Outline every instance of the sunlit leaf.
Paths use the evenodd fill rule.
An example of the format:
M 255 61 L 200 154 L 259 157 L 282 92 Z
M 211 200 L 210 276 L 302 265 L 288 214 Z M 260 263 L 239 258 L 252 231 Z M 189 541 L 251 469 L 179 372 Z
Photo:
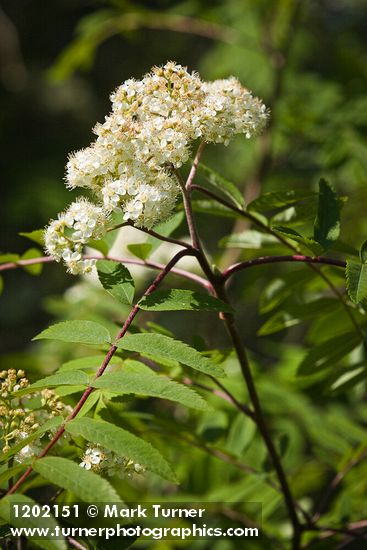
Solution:
M 184 342 L 159 334 L 145 333 L 147 334 L 139 334 L 127 335 L 117 342 L 118 347 L 125 350 L 141 353 L 142 355 L 149 354 L 179 362 L 203 373 L 219 377 L 224 376 L 224 371 L 217 365 Z
M 144 310 L 157 311 L 170 311 L 189 310 L 194 311 L 233 312 L 233 309 L 229 305 L 214 297 L 200 292 L 180 289 L 172 289 L 165 291 L 157 291 L 145 297 L 139 301 L 139 307 Z
M 93 321 L 83 320 L 73 320 L 59 323 L 52 325 L 33 338 L 33 340 L 46 339 L 57 340 L 67 342 L 102 345 L 110 342 L 111 338 L 107 329 L 101 325 Z
M 128 269 L 120 263 L 106 260 L 99 260 L 97 263 L 97 270 L 100 282 L 105 289 L 114 297 L 124 304 L 131 304 L 134 297 L 135 288 L 134 281 Z
M 321 244 L 324 249 L 328 248 L 339 238 L 340 230 L 340 202 L 337 195 L 327 181 L 322 178 L 319 183 L 319 200 L 318 211 L 314 226 L 314 240 Z
M 351 299 L 354 303 L 358 303 L 364 300 L 367 296 L 367 264 L 357 262 L 352 260 L 347 261 L 346 273 L 347 287 L 348 293 Z

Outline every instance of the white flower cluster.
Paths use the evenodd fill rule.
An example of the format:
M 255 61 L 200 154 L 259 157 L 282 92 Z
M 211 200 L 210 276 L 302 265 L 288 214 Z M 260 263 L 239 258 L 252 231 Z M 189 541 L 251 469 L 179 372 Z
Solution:
M 145 468 L 139 464 L 129 459 L 117 455 L 111 451 L 100 446 L 96 445 L 97 446 L 88 446 L 82 458 L 81 467 L 87 470 L 92 470 L 99 473 L 102 473 L 110 477 L 118 476 L 122 479 L 126 477 L 131 478 L 136 474 L 144 474 Z
M 68 268 L 69 272 L 73 274 L 86 273 L 90 272 L 95 262 L 94 260 L 86 260 L 82 258 L 83 246 L 91 239 L 97 239 L 104 235 L 107 219 L 102 207 L 97 206 L 85 199 L 81 199 L 71 204 L 64 213 L 59 214 L 58 219 L 51 222 L 45 232 L 45 241 L 47 252 L 51 255 L 58 261 L 63 260 Z
M 123 219 L 137 226 L 150 228 L 171 214 L 179 189 L 175 171 L 189 159 L 191 143 L 198 139 L 207 142 L 228 144 L 235 134 L 243 133 L 249 138 L 260 133 L 266 123 L 268 114 L 263 103 L 256 98 L 233 77 L 212 82 L 203 82 L 198 75 L 173 62 L 168 62 L 164 67 L 155 67 L 141 80 L 128 79 L 111 95 L 112 111 L 103 124 L 97 124 L 94 130 L 97 138 L 91 146 L 72 154 L 67 165 L 66 184 L 69 188 L 83 187 L 92 190 L 100 207 L 84 201 L 74 203 L 69 210 L 50 225 L 46 233 L 46 251 L 58 260 L 63 259 L 71 273 L 89 272 L 92 263 L 85 263 L 81 258 L 82 245 L 90 238 L 94 239 L 104 234 L 107 216 L 113 211 L 122 209 Z M 80 220 L 75 213 L 78 208 L 83 211 Z M 105 216 L 102 220 L 101 207 Z M 90 226 L 88 215 L 92 216 Z
M 218 80 L 211 82 L 207 82 L 203 84 L 203 89 L 205 93 L 205 98 L 201 113 L 202 133 L 204 137 L 205 141 L 228 145 L 231 139 L 237 134 L 243 133 L 248 139 L 257 134 L 263 129 L 267 119 L 267 113 L 265 105 L 258 99 L 253 97 L 249 90 L 244 88 L 236 78 L 231 77 L 224 80 Z

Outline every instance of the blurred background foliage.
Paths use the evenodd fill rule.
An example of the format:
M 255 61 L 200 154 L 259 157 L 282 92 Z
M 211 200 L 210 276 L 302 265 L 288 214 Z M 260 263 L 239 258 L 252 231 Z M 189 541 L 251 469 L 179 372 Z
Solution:
M 42 227 L 76 196 L 63 186 L 63 174 L 68 152 L 88 145 L 92 138 L 91 128 L 109 112 L 109 93 L 126 78 L 142 76 L 153 65 L 172 59 L 200 72 L 204 79 L 222 78 L 234 74 L 271 108 L 272 116 L 267 132 L 257 140 L 236 139 L 229 148 L 208 147 L 203 160 L 238 185 L 248 202 L 267 191 L 294 189 L 316 191 L 319 178 L 325 176 L 345 199 L 342 220 L 344 248 L 352 253 L 366 238 L 367 160 L 366 150 L 367 108 L 367 2 L 363 0 L 294 0 L 128 1 L 61 0 L 47 3 L 35 0 L 2 0 L 0 11 L 1 146 L 2 206 L 1 251 L 24 252 L 30 244 L 17 233 Z M 334 357 L 331 352 L 322 372 L 310 377 L 294 376 L 306 353 L 303 345 L 312 346 L 352 329 L 342 307 L 332 301 L 308 305 L 325 287 L 303 266 L 258 267 L 238 276 L 231 288 L 232 295 L 242 299 L 246 309 L 240 315 L 242 333 L 247 342 L 258 374 L 259 390 L 279 440 L 283 442 L 283 458 L 296 496 L 307 505 L 320 496 L 327 481 L 355 454 L 366 439 L 367 407 L 365 399 L 365 374 L 362 350 L 358 347 L 351 356 Z M 75 357 L 75 350 L 52 343 L 23 354 L 31 339 L 51 318 L 89 318 L 109 325 L 124 318 L 126 310 L 108 301 L 100 288 L 69 277 L 59 265 L 48 265 L 37 279 L 20 270 L 8 272 L 0 317 L 3 328 L 1 367 L 26 367 L 31 378 L 54 371 L 62 362 Z M 186 480 L 182 491 L 215 500 L 262 500 L 271 538 L 260 547 L 274 548 L 271 535 L 285 534 L 284 513 L 278 511 L 279 495 L 259 476 L 249 477 L 228 462 L 220 462 L 202 449 L 217 447 L 260 471 L 266 470 L 265 451 L 258 437 L 226 403 L 213 397 L 218 413 L 197 420 L 197 456 L 175 437 L 169 456 L 183 471 L 178 476 Z M 211 316 L 187 313 L 145 314 L 142 323 L 159 322 L 200 349 L 224 347 L 228 344 L 220 334 L 220 323 Z M 217 243 L 226 233 L 247 227 L 231 216 L 216 218 L 206 211 L 199 218 L 199 229 L 214 261 L 220 266 L 260 253 L 254 249 L 220 248 Z M 348 479 L 329 510 L 326 521 L 351 521 L 367 513 L 366 492 L 367 467 L 361 463 Z M 287 209 L 280 223 L 307 229 L 316 212 L 315 201 L 309 201 L 297 215 Z M 241 400 L 247 399 L 231 356 L 225 360 L 232 375 L 227 385 Z M 182 424 L 182 441 L 192 433 L 192 420 L 177 410 L 175 420 Z M 125 415 L 139 431 L 141 420 L 130 412 L 138 407 L 127 402 L 125 410 L 114 414 Z M 282 311 L 264 330 L 264 323 L 280 304 Z M 334 284 L 343 287 L 343 279 L 329 269 Z M 155 429 L 169 431 L 170 420 L 157 425 L 155 416 Z M 349 382 L 350 365 L 357 365 L 351 390 Z M 324 542 L 320 548 L 335 548 L 334 542 Z M 220 550 L 231 548 L 218 542 Z M 178 434 L 175 422 L 170 429 Z
M 364 205 L 366 198 L 366 145 L 367 100 L 365 93 L 367 74 L 365 34 L 367 14 L 365 0 L 348 0 L 298 2 L 294 0 L 229 0 L 225 2 L 192 0 L 183 2 L 165 0 L 129 2 L 122 0 L 107 1 L 65 0 L 45 4 L 34 0 L 2 0 L 0 15 L 1 139 L 2 209 L 1 251 L 25 251 L 28 243 L 16 233 L 42 227 L 75 197 L 63 185 L 63 174 L 68 152 L 87 145 L 92 139 L 91 128 L 109 112 L 109 92 L 130 76 L 140 77 L 154 65 L 173 59 L 199 71 L 206 80 L 234 74 L 271 107 L 272 119 L 268 133 L 256 141 L 237 140 L 227 149 L 208 148 L 205 161 L 237 183 L 249 200 L 263 191 L 292 188 L 313 188 L 321 175 L 328 177 L 341 193 L 350 195 L 344 211 L 343 228 L 348 241 L 358 245 L 365 235 Z M 21 273 L 11 273 L 1 320 L 5 325 L 4 349 L 18 348 L 32 332 L 31 326 L 45 323 L 45 315 L 39 305 L 41 296 L 68 286 L 71 280 L 57 267 L 49 266 L 42 285 Z M 210 249 L 215 253 L 218 239 L 233 226 L 233 220 L 224 218 L 220 224 L 206 215 L 200 225 Z M 225 260 L 234 256 L 227 252 Z

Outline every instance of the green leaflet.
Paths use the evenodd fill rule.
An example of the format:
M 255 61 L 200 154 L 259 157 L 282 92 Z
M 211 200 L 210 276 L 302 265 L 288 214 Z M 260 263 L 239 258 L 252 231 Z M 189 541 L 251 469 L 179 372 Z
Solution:
M 39 380 L 27 387 L 15 393 L 18 396 L 23 395 L 35 391 L 50 387 L 76 385 L 88 386 L 89 382 L 89 377 L 84 371 L 72 370 L 74 371 L 57 372 L 56 374 L 48 376 L 44 378 Z
M 233 309 L 229 305 L 214 297 L 206 294 L 190 290 L 170 289 L 171 290 L 157 291 L 148 296 L 142 298 L 139 303 L 139 307 L 144 310 L 157 311 L 177 311 L 181 310 L 225 312 L 233 313 Z
M 225 195 L 233 202 L 241 208 L 245 208 L 245 202 L 242 194 L 238 187 L 228 180 L 209 167 L 200 162 L 198 166 L 198 172 L 203 174 L 207 182 L 220 191 Z
M 58 369 L 58 373 L 69 371 L 82 370 L 89 370 L 94 371 L 100 367 L 105 357 L 104 355 L 96 355 L 92 356 L 84 357 L 72 360 L 65 363 Z M 117 357 L 112 357 L 109 363 L 110 366 L 122 363 L 121 359 Z
M 130 252 L 135 256 L 140 259 L 145 260 L 148 258 L 152 251 L 152 245 L 148 243 L 144 242 L 140 243 L 132 244 L 129 244 L 127 247 Z
M 23 260 L 38 258 L 43 256 L 43 254 L 39 249 L 35 248 L 30 248 L 22 255 L 20 259 Z M 22 268 L 30 274 L 35 276 L 39 275 L 42 271 L 43 267 L 43 263 L 36 263 L 38 264 L 21 266 Z
M 113 245 L 118 235 L 118 230 L 114 231 L 108 231 L 105 236 L 101 239 L 97 240 L 90 240 L 87 245 L 101 252 L 105 256 L 107 256 Z M 111 218 L 111 223 L 117 225 L 123 222 L 123 216 L 116 212 L 113 212 Z
M 5 254 L 0 254 L 0 264 L 2 264 L 10 262 L 17 262 L 20 258 L 19 254 L 13 253 L 3 253 Z
M 131 253 L 143 260 L 147 259 L 162 243 L 163 241 L 155 237 L 150 235 L 145 242 L 131 244 L 127 247 Z M 184 218 L 184 213 L 181 211 L 174 214 L 168 219 L 154 227 L 154 231 L 159 234 L 166 237 L 170 236 L 181 224 Z
M 347 260 L 346 273 L 347 288 L 349 296 L 354 303 L 359 303 L 364 300 L 367 296 L 367 264 L 357 262 L 353 260 Z
M 134 297 L 135 287 L 133 279 L 128 269 L 120 263 L 107 260 L 99 260 L 97 263 L 97 268 L 99 279 L 103 287 L 114 297 L 124 304 L 131 304 Z
M 264 193 L 254 200 L 248 205 L 248 210 L 260 213 L 270 212 L 276 210 L 282 210 L 298 203 L 303 200 L 317 196 L 315 194 L 306 190 L 288 190 L 286 191 L 280 191 Z
M 314 226 L 314 240 L 321 244 L 324 249 L 328 249 L 334 242 L 338 240 L 340 232 L 340 200 L 335 192 L 325 179 L 320 179 L 319 186 L 319 197 L 318 210 Z
M 26 517 L 16 518 L 12 513 L 13 504 L 24 505 L 28 505 L 32 508 L 33 505 L 37 505 L 37 503 L 26 495 L 17 493 L 4 497 L 0 502 L 0 516 L 8 523 L 15 527 L 36 528 L 36 527 L 50 529 L 51 533 L 58 524 L 54 518 L 55 517 Z M 34 541 L 37 546 L 46 550 L 66 550 L 67 546 L 64 539 L 42 538 L 29 536 L 28 538 Z
M 158 375 L 151 371 L 142 370 L 133 368 L 133 370 L 125 368 L 118 372 L 106 374 L 92 383 L 93 387 L 103 389 L 119 395 L 123 395 L 131 393 L 143 396 L 147 396 L 156 397 L 169 400 L 196 409 L 203 410 L 207 408 L 206 403 L 202 397 L 194 391 L 186 386 L 172 380 L 167 377 Z
M 299 366 L 297 373 L 300 376 L 312 374 L 316 373 L 323 369 L 333 366 L 361 343 L 359 335 L 354 332 L 348 332 L 329 339 L 314 347 L 310 350 Z
M 259 312 L 263 314 L 269 312 L 286 300 L 295 292 L 299 292 L 300 288 L 311 280 L 316 275 L 310 270 L 304 269 L 303 265 L 301 269 L 296 269 L 283 273 L 282 276 L 271 280 L 261 293 L 259 303 Z
M 319 298 L 308 303 L 302 304 L 291 304 L 285 307 L 285 309 L 277 312 L 268 319 L 261 327 L 258 331 L 258 335 L 261 336 L 269 335 L 296 325 L 313 318 L 317 315 L 323 315 L 331 311 L 335 312 L 341 307 L 339 301 L 333 298 Z
M 367 240 L 365 240 L 360 247 L 359 252 L 359 256 L 362 263 L 366 263 L 367 261 Z
M 240 217 L 240 214 L 234 211 L 223 205 L 215 200 L 193 200 L 192 205 L 193 211 L 206 214 L 212 216 L 219 216 L 229 218 L 233 218 L 235 219 Z
M 299 324 L 302 320 L 294 316 L 286 311 L 278 311 L 265 322 L 256 333 L 260 336 L 264 336 L 272 334 L 286 329 Z
M 277 210 L 270 218 L 272 226 L 281 226 L 285 225 L 287 227 L 308 226 L 314 223 L 317 211 L 317 206 L 315 196 L 289 206 L 283 209 Z
M 80 418 L 84 416 L 98 403 L 102 396 L 102 392 L 99 390 L 94 390 L 88 397 L 86 401 L 83 405 L 78 414 L 78 418 Z
M 279 245 L 278 240 L 274 236 L 255 230 L 245 230 L 243 232 L 227 236 L 220 240 L 219 246 L 225 248 L 233 248 L 256 249 L 260 249 L 266 246 L 270 246 Z
M 101 325 L 95 322 L 86 320 L 73 320 L 59 323 L 52 325 L 33 338 L 33 340 L 45 339 L 58 340 L 65 342 L 102 345 L 105 344 L 110 343 L 111 338 L 107 329 Z
M 179 362 L 201 372 L 214 376 L 221 377 L 225 375 L 221 367 L 220 367 L 207 358 L 202 355 L 196 350 L 183 342 L 160 334 L 144 333 L 146 334 L 135 334 L 126 336 L 117 342 L 118 347 L 126 350 L 141 353 L 142 355 L 149 354 L 154 355 Z
M 170 236 L 176 229 L 180 226 L 184 219 L 184 211 L 180 211 L 175 213 L 169 218 L 154 227 L 154 231 L 159 234 L 166 237 Z M 146 244 L 150 244 L 151 248 L 150 254 L 154 252 L 163 242 L 159 239 L 158 239 L 153 236 L 149 236 L 147 239 Z
M 226 447 L 228 451 L 238 457 L 240 457 L 244 450 L 249 446 L 256 434 L 256 424 L 249 418 L 240 413 L 235 416 L 228 432 L 226 443 Z
M 306 237 L 302 235 L 296 231 L 290 228 L 281 226 L 274 226 L 273 230 L 280 234 L 282 236 L 297 242 L 304 246 L 314 254 L 317 255 L 321 254 L 323 250 L 322 246 L 312 238 Z
M 44 233 L 45 233 L 44 229 L 38 229 L 30 232 L 20 232 L 19 235 L 24 237 L 34 242 L 39 245 L 39 246 L 44 247 Z
M 0 478 L 0 485 L 2 485 L 14 476 L 24 472 L 26 466 L 28 466 L 30 462 L 29 460 L 24 460 L 24 461 L 20 463 L 16 463 L 16 465 L 8 468 L 8 464 L 6 464 L 2 465 L 1 469 Z
M 121 502 L 120 497 L 109 482 L 92 471 L 81 468 L 79 464 L 68 459 L 59 457 L 45 457 L 34 462 L 34 470 L 48 481 L 70 491 L 83 501 L 92 503 L 99 502 Z M 80 419 L 81 422 L 87 419 Z
M 348 389 L 356 385 L 361 381 L 365 381 L 366 377 L 366 370 L 365 366 L 361 366 L 354 369 L 351 365 L 347 371 L 342 373 L 332 384 L 330 388 L 332 392 L 343 392 Z
M 143 465 L 149 470 L 170 481 L 177 482 L 176 477 L 170 466 L 157 450 L 149 443 L 129 432 L 108 422 L 85 417 L 74 419 L 66 424 L 66 431 L 75 436 L 81 436 L 95 444 L 98 444 L 109 449 L 117 454 L 128 458 Z

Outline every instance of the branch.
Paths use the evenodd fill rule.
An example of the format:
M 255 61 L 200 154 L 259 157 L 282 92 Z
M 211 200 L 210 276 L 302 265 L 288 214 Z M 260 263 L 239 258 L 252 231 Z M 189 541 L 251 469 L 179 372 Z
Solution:
M 192 241 L 192 245 L 195 250 L 202 250 L 202 248 L 194 220 L 190 195 L 197 169 L 203 150 L 205 146 L 205 142 L 201 142 L 196 153 L 189 175 L 185 183 L 179 171 L 177 169 L 175 173 L 181 187 L 186 218 L 190 235 Z M 207 265 L 203 265 L 199 258 L 204 257 L 201 253 L 198 258 L 202 268 L 207 275 L 209 274 Z
M 293 529 L 293 548 L 298 550 L 301 533 L 301 525 L 298 518 L 296 506 L 281 462 L 267 427 L 265 419 L 252 375 L 250 366 L 238 332 L 235 326 L 233 315 L 221 312 L 220 317 L 224 321 L 238 358 L 240 365 L 242 374 L 246 384 L 253 408 L 253 414 L 254 420 L 260 432 L 272 462 L 277 475 Z M 197 251 L 197 258 L 203 270 L 213 287 L 216 296 L 229 304 L 225 291 L 223 277 L 215 274 L 212 270 L 205 255 L 198 236 L 192 210 L 190 193 L 194 189 L 199 188 L 190 179 L 189 192 L 187 190 L 190 174 L 185 186 L 182 190 L 186 215 L 193 246 Z M 196 171 L 195 167 L 194 176 Z
M 133 320 L 140 310 L 138 302 L 132 309 L 119 333 L 110 348 L 95 376 L 94 380 L 102 376 L 108 366 L 108 364 L 118 348 L 117 342 L 124 337 L 130 326 Z M 45 448 L 35 457 L 35 461 L 45 456 L 65 432 L 65 424 L 77 416 L 89 396 L 95 389 L 90 385 L 85 391 L 74 409 Z M 187 250 L 182 250 L 173 257 L 155 279 L 142 296 L 147 296 L 153 293 L 159 285 L 172 269 L 177 262 L 183 257 L 193 253 Z M 8 490 L 7 495 L 15 493 L 18 489 L 33 471 L 33 466 L 30 466 L 12 487 Z
M 300 252 L 298 248 L 290 243 L 287 239 L 275 232 L 272 228 L 268 226 L 251 213 L 236 206 L 217 195 L 211 191 L 201 186 L 193 185 L 191 189 L 202 193 L 210 197 L 226 207 L 237 213 L 241 216 L 251 221 L 267 233 L 275 237 L 280 242 L 293 251 L 298 255 Z M 354 328 L 365 348 L 367 349 L 367 343 L 363 332 L 355 318 L 343 295 L 335 286 L 328 276 L 323 273 L 319 268 L 310 262 L 306 262 L 310 269 L 311 269 L 321 277 L 339 300 L 346 312 Z
M 279 457 L 269 432 L 267 426 L 252 375 L 249 363 L 232 315 L 230 314 L 224 314 L 223 319 L 237 355 L 240 365 L 242 374 L 245 381 L 254 411 L 254 418 L 272 461 L 275 470 L 277 474 L 294 532 L 295 536 L 300 533 L 300 525 L 297 514 L 294 500 L 284 471 Z M 224 291 L 219 293 L 219 297 L 228 303 Z
M 159 240 L 170 243 L 190 249 L 193 247 L 189 243 L 160 234 L 150 229 L 135 226 L 132 222 L 125 222 L 114 226 L 108 229 L 107 232 L 113 231 L 127 226 L 131 227 L 144 233 L 154 237 Z
M 361 529 L 367 529 L 367 520 L 362 520 L 360 521 L 351 523 L 344 527 L 339 528 L 335 527 L 327 526 L 319 526 L 313 525 L 305 527 L 304 531 L 315 531 L 320 532 L 320 535 L 309 542 L 304 548 L 310 548 L 319 541 L 339 535 L 344 535 L 350 538 L 357 539 L 363 539 L 367 540 L 367 533 L 363 532 L 357 532 Z M 343 546 L 338 546 L 338 548 L 344 547 L 344 543 Z
M 122 30 L 132 31 L 141 28 L 148 28 L 148 29 L 169 31 L 192 34 L 203 37 L 208 39 L 222 41 L 229 44 L 239 43 L 239 36 L 234 29 L 228 26 L 218 24 L 207 20 L 181 15 L 150 11 L 146 13 L 127 13 L 114 20 L 110 35 L 116 34 Z
M 246 405 L 241 403 L 235 398 L 231 392 L 224 387 L 221 383 L 211 376 L 209 376 L 212 380 L 222 391 L 217 390 L 200 383 L 196 382 L 186 376 L 183 380 L 183 383 L 190 386 L 194 386 L 203 390 L 211 393 L 223 399 L 229 403 L 235 406 L 240 412 L 245 414 L 252 419 L 254 419 L 254 414 L 252 410 Z
M 165 266 L 163 264 L 146 260 L 142 260 L 130 258 L 121 258 L 110 256 L 84 255 L 83 259 L 94 259 L 99 260 L 103 259 L 118 262 L 124 264 L 136 265 L 146 267 L 157 270 L 163 270 Z M 54 257 L 48 256 L 24 260 L 20 260 L 16 262 L 11 262 L 0 265 L 0 271 L 4 271 L 14 269 L 25 266 L 43 263 L 51 263 L 55 261 Z M 175 274 L 195 282 L 199 284 L 208 290 L 211 288 L 211 284 L 205 279 L 200 276 L 178 268 L 174 268 L 170 271 Z
M 268 476 L 263 477 L 263 472 L 249 465 L 239 461 L 229 453 L 222 449 L 218 449 L 203 442 L 197 439 L 189 438 L 181 434 L 172 432 L 172 436 L 177 438 L 189 444 L 194 446 L 203 451 L 223 461 L 248 474 L 261 477 L 264 482 L 278 492 L 282 493 L 282 488 Z M 311 521 L 308 515 L 299 504 L 295 500 L 294 505 L 305 518 L 307 522 Z
M 287 256 L 268 256 L 255 258 L 234 264 L 223 271 L 222 276 L 224 280 L 226 280 L 235 273 L 248 268 L 259 265 L 284 262 L 292 262 L 315 263 L 324 264 L 344 268 L 346 267 L 346 262 L 336 259 L 317 256 L 293 255 L 289 255 Z

